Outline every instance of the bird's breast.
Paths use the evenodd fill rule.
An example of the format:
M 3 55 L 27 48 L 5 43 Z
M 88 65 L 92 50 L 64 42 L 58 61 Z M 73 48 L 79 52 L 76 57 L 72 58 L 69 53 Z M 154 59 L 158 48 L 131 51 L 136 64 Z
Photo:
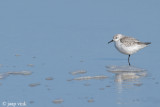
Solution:
M 129 55 L 130 55 L 138 51 L 136 48 L 132 47 L 126 47 L 123 43 L 119 42 L 115 42 L 115 46 L 118 51 L 124 54 Z

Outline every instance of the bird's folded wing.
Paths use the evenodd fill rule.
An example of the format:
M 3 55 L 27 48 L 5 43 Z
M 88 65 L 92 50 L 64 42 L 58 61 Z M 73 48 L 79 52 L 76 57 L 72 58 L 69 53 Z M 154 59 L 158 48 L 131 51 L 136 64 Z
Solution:
M 129 46 L 133 46 L 134 45 L 138 43 L 136 42 L 140 42 L 140 41 L 134 38 L 130 37 L 124 37 L 119 40 L 126 46 L 129 47 Z

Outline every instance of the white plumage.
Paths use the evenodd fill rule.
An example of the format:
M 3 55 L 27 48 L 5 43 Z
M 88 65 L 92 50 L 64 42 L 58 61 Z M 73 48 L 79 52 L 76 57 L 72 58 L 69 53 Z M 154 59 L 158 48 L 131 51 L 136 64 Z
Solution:
M 121 34 L 116 34 L 110 42 L 107 43 L 114 42 L 116 49 L 120 52 L 124 54 L 129 55 L 128 60 L 129 66 L 130 64 L 129 60 L 130 56 L 131 55 L 135 53 L 141 49 L 147 46 L 149 46 L 147 45 L 152 43 L 148 42 L 141 42 L 138 40 L 132 37 L 125 36 Z

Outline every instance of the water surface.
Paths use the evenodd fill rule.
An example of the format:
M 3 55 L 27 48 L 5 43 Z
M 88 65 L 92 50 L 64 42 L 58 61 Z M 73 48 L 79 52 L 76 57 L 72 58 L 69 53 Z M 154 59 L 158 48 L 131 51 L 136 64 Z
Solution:
M 160 2 L 158 1 L 120 1 L 107 1 L 103 0 L 99 1 L 83 0 L 79 1 L 71 0 L 37 1 L 39 0 L 32 1 L 28 0 L 18 1 L 1 1 L 0 4 L 1 19 L 0 30 L 0 47 L 1 45 L 0 62 L 0 106 L 7 107 L 7 104 L 16 104 L 15 107 L 23 106 L 30 107 L 49 107 L 53 106 L 76 107 L 107 107 L 105 106 L 114 107 L 149 107 L 153 106 L 156 107 L 160 106 L 160 100 L 159 93 L 160 87 L 159 56 L 160 52 L 159 45 L 160 24 L 159 19 L 160 19 L 159 8 Z M 127 61 L 128 56 L 120 53 L 115 49 L 113 44 L 107 44 L 117 32 L 128 36 L 132 36 L 144 42 L 153 42 L 150 46 L 145 48 L 137 53 L 131 56 L 130 60 L 131 66 L 130 68 Z

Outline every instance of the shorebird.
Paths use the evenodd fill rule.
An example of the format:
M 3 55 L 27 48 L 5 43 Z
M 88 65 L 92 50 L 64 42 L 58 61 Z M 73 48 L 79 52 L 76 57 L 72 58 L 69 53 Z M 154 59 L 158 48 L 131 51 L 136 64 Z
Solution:
M 141 42 L 138 40 L 132 37 L 125 36 L 121 34 L 116 34 L 111 41 L 108 42 L 108 44 L 112 42 L 114 42 L 114 44 L 117 50 L 122 53 L 128 55 L 128 61 L 130 67 L 130 56 L 138 51 L 143 48 L 149 45 L 150 44 L 152 43 L 150 42 Z

